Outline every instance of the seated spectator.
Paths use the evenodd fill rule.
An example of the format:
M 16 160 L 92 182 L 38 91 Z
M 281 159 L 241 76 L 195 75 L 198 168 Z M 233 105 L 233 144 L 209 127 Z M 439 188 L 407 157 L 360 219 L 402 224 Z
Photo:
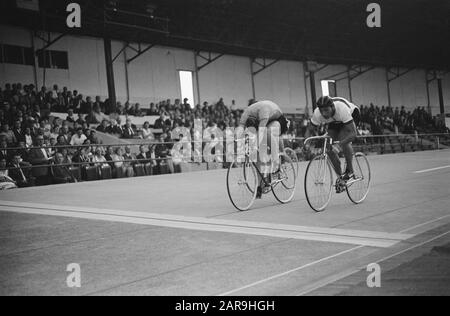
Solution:
M 121 175 L 128 177 L 132 177 L 134 176 L 134 172 L 132 167 L 125 165 L 124 161 L 125 159 L 123 155 L 123 150 L 121 147 L 117 147 L 115 151 L 115 154 L 112 156 L 114 164 L 115 169 L 114 170 L 115 178 L 123 176 Z
M 125 147 L 125 152 L 123 156 L 124 160 L 125 160 L 124 165 L 125 169 L 126 167 L 126 172 L 128 177 L 133 177 L 134 175 L 134 166 L 136 163 L 134 154 L 132 154 L 130 145 Z
M 139 149 L 140 151 L 139 156 L 138 154 L 136 158 L 140 161 L 138 163 L 142 164 L 145 166 L 146 170 L 151 170 L 154 168 L 153 167 L 157 166 L 156 162 L 152 159 L 152 154 L 148 147 L 144 145 L 141 145 Z
M 126 121 L 126 125 L 123 127 L 123 131 L 122 138 L 128 139 L 132 139 L 137 136 L 135 129 L 132 124 L 131 119 L 127 119 Z
M 71 123 L 75 123 L 76 121 L 75 117 L 74 116 L 74 111 L 71 109 L 68 110 L 68 115 L 66 119 L 67 122 Z
M 84 135 L 83 130 L 82 128 L 78 128 L 77 131 L 78 132 L 74 135 L 72 137 L 70 141 L 70 145 L 75 146 L 79 146 L 84 144 L 84 143 L 87 139 L 86 135 Z
M 44 136 L 38 135 L 36 138 L 36 148 L 31 149 L 29 155 L 29 162 L 34 166 L 39 166 L 32 169 L 32 173 L 36 180 L 36 185 L 45 185 L 49 184 L 49 169 L 48 165 L 52 158 L 48 156 L 47 150 L 44 146 Z
M 109 120 L 103 120 L 101 124 L 98 126 L 96 130 L 103 133 L 110 133 L 111 130 L 110 125 L 108 121 Z
M 170 148 L 166 142 L 165 144 L 167 135 L 163 134 L 162 134 L 159 139 L 160 143 L 158 143 L 155 147 L 155 156 L 157 160 L 160 174 L 171 173 L 173 173 L 173 165 L 172 160 L 170 156 Z
M 119 137 L 122 137 L 123 133 L 123 129 L 120 125 L 117 120 L 111 120 L 111 123 L 110 130 L 109 134 L 116 135 Z
M 66 148 L 62 148 L 61 150 L 60 148 L 58 152 L 62 154 L 63 156 L 63 163 L 69 165 L 73 164 L 72 163 L 72 157 L 69 153 L 69 150 Z
M 159 118 L 155 121 L 154 126 L 155 129 L 159 129 L 163 130 L 165 125 L 166 120 L 165 117 L 164 112 L 161 112 L 160 114 L 160 118 Z
M 57 139 L 55 138 L 51 138 L 50 137 L 47 151 L 49 156 L 50 157 L 54 157 L 57 151 L 57 149 L 55 148 L 57 145 Z
M 10 150 L 8 150 L 8 146 L 9 147 L 7 142 L 6 137 L 0 137 L 0 159 L 4 159 L 8 162 L 7 163 L 11 161 L 12 156 L 11 156 L 12 154 Z
M 14 124 L 14 128 L 12 129 L 12 133 L 13 131 L 17 143 L 25 140 L 25 134 L 23 129 L 22 126 L 21 120 L 17 120 Z
M 155 140 L 155 137 L 150 126 L 149 122 L 145 122 L 142 129 L 142 138 L 146 140 L 152 141 Z
M 25 130 L 24 137 L 25 143 L 27 148 L 32 147 L 33 145 L 33 137 L 31 133 L 31 130 L 28 126 Z
M 0 157 L 0 191 L 3 190 L 13 189 L 17 188 L 17 186 L 13 179 L 10 176 L 9 170 L 7 168 L 7 164 L 6 159 L 1 159 Z
M 89 165 L 90 159 L 89 155 L 88 148 L 84 147 L 79 147 L 75 155 L 73 156 L 72 161 L 77 164 L 80 164 L 80 168 L 83 165 Z
M 150 106 L 150 108 L 147 113 L 151 116 L 155 116 L 159 115 L 159 111 L 156 107 L 154 103 L 151 103 Z
M 95 130 L 90 130 L 90 134 L 88 138 L 92 144 L 100 144 L 102 143 Z
M 73 176 L 69 169 L 69 167 L 64 164 L 64 157 L 62 153 L 57 153 L 55 157 L 55 164 L 51 166 L 51 171 L 53 182 L 53 183 L 58 184 L 76 182 L 76 181 Z
M 86 123 L 85 119 L 83 118 L 83 114 L 79 113 L 78 116 L 77 120 L 74 122 L 81 126 Z
M 4 138 L 6 141 L 8 145 L 13 146 L 17 143 L 17 140 L 13 132 L 13 131 L 10 130 L 9 124 L 3 124 L 1 128 L 0 138 Z
M 113 157 L 115 153 L 114 152 L 114 148 L 112 146 L 108 146 L 106 149 L 106 152 L 104 156 L 106 160 L 109 164 L 113 171 L 114 168 Z
M 92 158 L 92 161 L 98 168 L 99 175 L 102 176 L 104 169 L 109 169 L 111 168 L 103 154 L 104 154 L 104 151 L 102 147 L 97 147 L 95 150 L 95 152 Z

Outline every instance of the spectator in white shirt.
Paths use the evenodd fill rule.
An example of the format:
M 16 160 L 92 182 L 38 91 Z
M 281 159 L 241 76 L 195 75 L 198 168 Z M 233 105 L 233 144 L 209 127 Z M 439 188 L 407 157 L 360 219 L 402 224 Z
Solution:
M 79 146 L 83 145 L 87 138 L 83 133 L 83 129 L 82 128 L 78 128 L 77 131 L 77 133 L 72 136 L 70 143 L 70 145 L 75 146 Z
M 149 122 L 145 122 L 142 129 L 142 137 L 143 139 L 152 141 L 155 140 L 155 137 L 150 127 L 150 126 Z

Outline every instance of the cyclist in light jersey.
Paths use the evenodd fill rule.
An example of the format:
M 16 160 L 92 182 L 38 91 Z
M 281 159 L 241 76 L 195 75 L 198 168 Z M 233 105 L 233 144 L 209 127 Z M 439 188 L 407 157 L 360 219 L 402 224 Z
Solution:
M 281 135 L 285 134 L 288 130 L 291 122 L 285 118 L 281 109 L 276 103 L 267 100 L 263 101 L 256 101 L 252 100 L 249 102 L 249 106 L 242 115 L 239 126 L 242 129 L 252 127 L 259 131 L 263 128 L 267 128 L 266 143 L 269 147 L 272 143 L 272 139 L 276 140 L 279 145 L 280 152 L 282 152 L 284 147 L 281 141 L 279 140 Z M 265 178 L 270 177 L 271 171 L 270 164 L 262 163 L 258 158 L 258 165 L 262 172 Z M 262 194 L 262 184 L 258 188 L 257 198 L 260 198 Z M 264 139 L 265 135 L 259 135 L 259 140 L 258 144 L 260 145 Z
M 346 182 L 354 178 L 353 159 L 354 153 L 352 143 L 357 138 L 357 131 L 356 127 L 360 121 L 360 111 L 358 107 L 344 98 L 331 98 L 327 96 L 320 98 L 317 102 L 317 107 L 310 121 L 315 128 L 321 125 L 328 125 L 328 135 L 335 141 L 340 143 L 333 146 L 333 150 L 328 152 L 328 154 L 337 174 L 342 175 L 340 180 Z M 343 150 L 347 165 L 347 170 L 343 174 L 338 153 Z

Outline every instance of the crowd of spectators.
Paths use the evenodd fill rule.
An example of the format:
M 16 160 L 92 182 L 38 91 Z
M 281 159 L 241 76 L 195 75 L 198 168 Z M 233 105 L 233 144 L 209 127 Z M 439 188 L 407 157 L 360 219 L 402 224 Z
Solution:
M 25 186 L 76 181 L 69 171 L 71 165 L 83 164 L 101 167 L 110 166 L 113 176 L 135 176 L 134 166 L 139 163 L 145 165 L 148 174 L 158 173 L 164 171 L 173 172 L 174 168 L 170 160 L 172 145 L 175 140 L 171 139 L 171 131 L 178 127 L 186 127 L 194 135 L 194 120 L 202 120 L 203 129 L 210 128 L 224 130 L 229 127 L 238 127 L 242 112 L 233 100 L 231 105 L 226 105 L 222 99 L 212 105 L 207 102 L 192 107 L 187 100 L 164 100 L 145 109 L 138 104 L 120 103 L 114 104 L 97 96 L 94 100 L 89 96 L 85 97 L 77 91 L 69 91 L 65 86 L 62 90 L 55 84 L 50 91 L 43 87 L 38 92 L 33 85 L 7 84 L 0 90 L 0 180 L 9 177 L 18 186 Z M 387 131 L 399 133 L 430 132 L 449 132 L 442 121 L 432 116 L 421 106 L 410 112 L 403 107 L 396 108 L 372 105 L 361 105 L 361 122 L 358 128 L 362 135 L 382 135 Z M 154 144 L 141 147 L 138 155 L 134 155 L 128 147 L 105 147 L 100 144 L 97 132 L 112 134 L 125 139 L 144 139 Z M 290 138 L 308 136 L 309 117 L 305 116 L 293 122 L 289 131 Z M 148 122 L 138 127 L 133 124 L 133 117 L 158 116 L 153 125 Z M 51 112 L 68 113 L 65 119 L 51 118 Z M 169 166 L 161 166 L 161 161 L 165 161 Z M 31 165 L 44 167 L 30 169 Z M 125 116 L 125 122 L 120 121 Z
M 360 105 L 361 115 L 361 130 L 369 130 L 374 135 L 384 135 L 386 130 L 397 133 L 408 134 L 412 134 L 416 132 L 421 133 L 444 133 L 448 132 L 444 122 L 437 117 L 433 117 L 424 107 L 418 107 L 412 111 L 406 110 L 404 106 L 400 107 L 381 107 L 370 104 L 370 106 Z
M 170 145 L 164 143 L 171 141 L 170 134 L 161 133 L 155 138 L 149 126 L 144 126 L 143 130 L 144 134 L 149 139 L 151 135 L 155 141 L 154 145 L 141 146 L 139 155 L 132 153 L 131 147 L 107 147 L 102 145 L 97 133 L 104 128 L 109 132 L 128 138 L 133 138 L 137 133 L 136 126 L 131 124 L 131 120 L 127 119 L 126 124 L 122 126 L 118 117 L 114 126 L 102 124 L 95 128 L 96 124 L 95 117 L 98 109 L 102 119 L 107 119 L 102 110 L 107 102 L 101 102 L 99 97 L 93 104 L 88 96 L 85 101 L 76 91 L 72 93 L 65 88 L 60 92 L 55 84 L 53 91 L 48 92 L 43 88 L 40 92 L 36 92 L 34 85 L 7 84 L 4 89 L 0 89 L 0 178 L 1 188 L 12 186 L 24 187 L 77 181 L 70 167 L 97 166 L 100 174 L 102 167 L 109 166 L 113 177 L 131 177 L 135 175 L 134 167 L 139 164 L 145 165 L 145 174 L 153 174 L 174 172 L 173 164 L 167 158 L 171 149 Z M 54 118 L 50 116 L 50 112 L 67 110 L 67 117 L 63 119 Z

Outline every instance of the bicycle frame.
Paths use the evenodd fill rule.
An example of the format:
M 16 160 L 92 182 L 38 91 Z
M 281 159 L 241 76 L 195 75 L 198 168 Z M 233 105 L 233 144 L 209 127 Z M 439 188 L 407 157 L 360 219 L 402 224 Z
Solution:
M 264 176 L 258 167 L 257 163 L 253 162 L 251 162 L 252 164 L 255 168 L 260 178 L 263 182 L 265 186 L 270 187 L 268 186 L 273 187 L 279 183 L 283 181 L 281 180 L 279 180 L 274 183 L 270 183 L 266 180 Z M 247 134 L 245 137 L 245 162 L 246 164 L 250 162 L 250 154 L 249 137 Z
M 324 144 L 320 156 L 322 156 L 324 160 L 324 163 L 327 164 L 329 160 L 329 158 L 327 152 L 327 148 L 328 146 L 332 146 L 334 143 L 333 139 L 327 134 L 326 134 L 322 136 L 317 136 L 311 137 L 305 140 L 304 145 L 305 146 L 310 142 L 314 140 L 324 140 Z M 363 174 L 362 177 L 347 182 L 346 184 L 347 188 L 356 182 L 361 181 L 365 178 Z M 361 171 L 361 167 L 358 160 L 356 160 L 357 164 Z M 333 165 L 333 169 L 336 175 L 339 177 L 341 175 L 338 175 Z M 325 170 L 325 168 L 321 168 L 321 170 Z

